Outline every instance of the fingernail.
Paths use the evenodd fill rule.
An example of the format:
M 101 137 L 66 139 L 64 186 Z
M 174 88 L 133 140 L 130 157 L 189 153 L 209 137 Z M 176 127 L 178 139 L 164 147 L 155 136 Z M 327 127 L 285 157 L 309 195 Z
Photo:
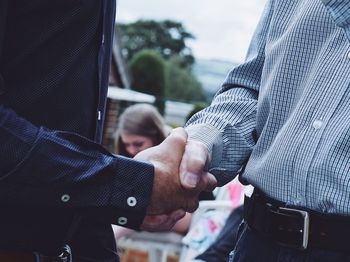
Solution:
M 199 176 L 193 173 L 186 172 L 184 175 L 184 182 L 188 185 L 192 187 L 196 187 L 199 181 Z

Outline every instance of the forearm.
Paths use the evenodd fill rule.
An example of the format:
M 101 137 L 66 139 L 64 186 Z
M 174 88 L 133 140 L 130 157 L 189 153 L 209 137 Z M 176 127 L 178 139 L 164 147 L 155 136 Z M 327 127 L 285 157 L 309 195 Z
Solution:
M 245 91 L 241 89 L 232 89 L 218 95 L 210 106 L 193 117 L 187 124 L 187 131 L 189 135 L 189 139 L 197 140 L 206 144 L 211 156 L 211 161 L 209 167 L 209 171 L 215 175 L 218 181 L 218 185 L 222 185 L 233 179 L 237 172 L 245 163 L 255 143 L 254 132 L 257 97 L 255 92 Z
M 153 182 L 153 165 L 134 160 L 114 156 L 105 150 L 99 145 L 79 135 L 67 132 L 50 130 L 43 127 L 37 127 L 15 114 L 12 110 L 0 107 L 0 154 L 1 170 L 0 175 L 0 206 L 20 206 L 44 208 L 71 208 L 79 210 L 86 215 L 97 216 L 111 223 L 115 223 L 118 215 L 128 216 L 130 223 L 140 224 L 148 204 Z M 137 199 L 136 205 L 131 207 L 128 203 L 129 196 Z M 138 221 L 133 222 L 133 217 L 138 217 Z
M 204 143 L 207 147 L 211 156 L 211 162 L 209 166 L 209 171 L 217 177 L 218 185 L 222 185 L 233 179 L 236 174 L 245 164 L 257 139 L 255 135 L 255 123 L 258 95 L 260 88 L 262 75 L 264 70 L 266 40 L 269 33 L 269 29 L 273 13 L 273 1 L 267 1 L 264 11 L 253 37 L 244 63 L 236 67 L 230 72 L 218 93 L 209 107 L 198 113 L 186 124 L 186 129 L 189 134 L 189 139 L 198 140 Z

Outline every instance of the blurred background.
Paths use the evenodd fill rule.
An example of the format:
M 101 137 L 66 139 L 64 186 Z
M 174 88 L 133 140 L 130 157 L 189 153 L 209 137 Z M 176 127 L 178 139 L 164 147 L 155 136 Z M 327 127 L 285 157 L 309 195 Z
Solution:
M 178 0 L 174 1 L 160 0 L 117 0 L 117 8 L 116 25 L 109 93 L 109 115 L 107 115 L 105 140 L 104 144 L 108 147 L 113 141 L 112 134 L 117 127 L 118 117 L 124 108 L 132 104 L 141 102 L 154 104 L 164 117 L 167 124 L 173 127 L 182 126 L 193 113 L 208 105 L 229 71 L 236 65 L 243 61 L 251 38 L 263 8 L 266 0 Z
M 196 59 L 208 59 L 219 60 L 230 63 L 238 63 L 243 61 L 250 39 L 266 0 L 220 0 L 216 1 L 210 0 L 178 0 L 174 1 L 166 0 L 148 0 L 147 2 L 140 0 L 118 0 L 117 15 L 117 23 L 131 23 L 141 19 L 160 21 L 165 20 L 172 20 L 181 23 L 184 28 L 196 38 L 192 39 L 186 39 L 186 46 L 192 49 L 193 54 Z
M 118 0 L 112 62 L 110 75 L 105 126 L 103 143 L 108 150 L 121 155 L 123 146 L 128 150 L 125 144 L 135 142 L 142 143 L 148 136 L 146 131 L 150 131 L 150 124 L 152 117 L 146 118 L 147 114 L 156 114 L 146 110 L 148 105 L 140 105 L 144 103 L 154 105 L 161 115 L 154 117 L 170 128 L 184 125 L 193 114 L 208 105 L 231 69 L 243 61 L 251 39 L 266 0 L 178 0 L 174 1 L 164 0 Z M 202 201 L 199 209 L 183 223 L 181 231 L 174 230 L 162 233 L 132 232 L 122 228 L 115 228 L 118 251 L 122 262 L 189 262 L 196 255 L 202 252 L 215 240 L 231 210 L 242 204 L 243 198 L 243 187 L 236 180 L 213 192 L 215 201 Z M 134 134 L 125 127 L 135 125 L 140 122 L 138 132 Z M 137 135 L 137 139 L 144 139 L 139 141 L 134 138 L 127 138 L 126 134 Z M 214 232 L 209 232 L 207 228 L 215 228 Z

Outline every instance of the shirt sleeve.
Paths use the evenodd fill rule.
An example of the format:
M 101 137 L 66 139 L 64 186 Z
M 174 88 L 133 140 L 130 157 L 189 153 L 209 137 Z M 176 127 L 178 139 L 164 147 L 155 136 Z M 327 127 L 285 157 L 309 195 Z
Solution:
M 75 133 L 48 129 L 42 126 L 35 126 L 29 121 L 19 116 L 10 108 L 0 104 L 0 206 L 8 208 L 23 208 L 31 210 L 35 209 L 64 210 L 68 213 L 77 213 L 97 219 L 108 224 L 114 223 L 137 229 L 143 220 L 152 190 L 154 173 L 153 165 L 135 160 L 112 155 L 101 146 L 90 140 Z M 6 87 L 2 75 L 2 55 L 7 16 L 8 0 L 0 0 L 0 98 Z
M 256 112 L 258 95 L 264 63 L 265 44 L 273 11 L 273 1 L 268 1 L 256 30 L 254 34 L 244 63 L 234 68 L 228 75 L 221 88 L 214 98 L 210 106 L 196 114 L 186 124 L 186 129 L 189 134 L 189 139 L 198 140 L 206 144 L 211 155 L 211 161 L 209 167 L 209 171 L 217 177 L 219 187 L 233 179 L 234 177 L 245 164 L 256 141 L 255 132 Z
M 16 207 L 67 208 L 80 210 L 85 215 L 95 217 L 110 223 L 121 223 L 125 226 L 136 228 L 141 224 L 147 208 L 153 185 L 154 168 L 151 164 L 112 155 L 101 146 L 77 134 L 73 133 L 48 129 L 44 127 L 37 127 L 19 116 L 12 110 L 0 105 L 0 205 Z M 121 215 L 121 221 L 117 221 Z
M 345 34 L 350 42 L 350 1 L 329 0 L 321 0 L 330 14 L 337 25 L 345 30 Z

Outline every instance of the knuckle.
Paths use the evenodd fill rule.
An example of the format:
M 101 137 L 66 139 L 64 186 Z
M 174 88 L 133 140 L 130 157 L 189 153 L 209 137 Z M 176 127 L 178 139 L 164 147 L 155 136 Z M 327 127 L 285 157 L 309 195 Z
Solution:
M 205 183 L 206 188 L 209 189 L 214 189 L 217 185 L 217 181 L 215 177 L 211 174 L 207 172 L 204 174 L 203 175 L 203 179 Z
M 194 156 L 190 158 L 190 163 L 191 165 L 189 166 L 196 170 L 200 170 L 204 169 L 205 165 L 205 161 L 204 159 L 199 157 Z
M 198 200 L 194 200 L 196 201 L 192 201 L 190 205 L 189 204 L 188 209 L 187 211 L 191 213 L 192 213 L 198 208 L 199 204 Z
M 174 141 L 173 139 L 174 143 L 183 148 L 185 148 L 186 144 L 186 139 L 184 137 L 178 136 L 177 135 L 173 137 Z
M 198 141 L 190 141 L 194 144 L 192 144 L 193 149 L 197 151 L 198 152 L 199 152 L 204 155 L 207 155 L 208 153 L 208 149 L 206 145 L 202 142 Z

